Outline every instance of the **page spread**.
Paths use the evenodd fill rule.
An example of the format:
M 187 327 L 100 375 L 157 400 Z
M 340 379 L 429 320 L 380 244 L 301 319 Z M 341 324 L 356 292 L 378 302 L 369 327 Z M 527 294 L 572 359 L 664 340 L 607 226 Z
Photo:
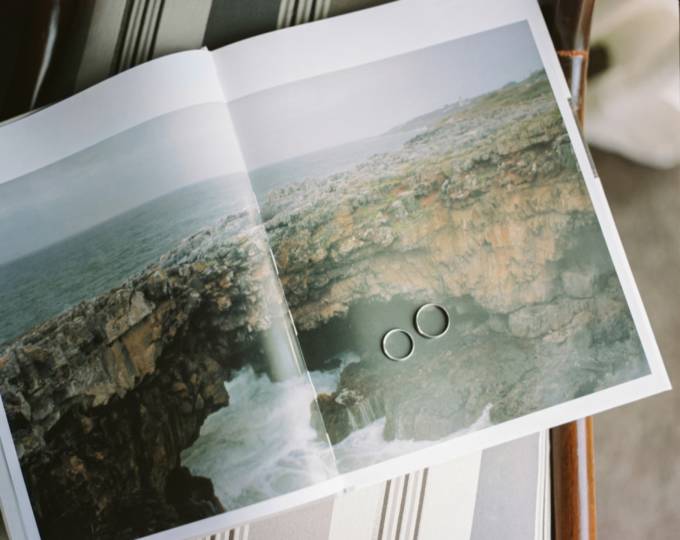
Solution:
M 537 5 L 529 0 L 466 2 L 431 0 L 427 8 L 405 1 L 251 39 L 216 51 L 180 53 L 143 65 L 52 107 L 0 129 L 0 436 L 8 473 L 1 499 L 21 515 L 8 526 L 16 538 L 191 538 L 232 527 L 336 492 L 379 482 L 609 408 L 669 388 L 668 379 L 604 197 L 569 106 L 569 95 Z

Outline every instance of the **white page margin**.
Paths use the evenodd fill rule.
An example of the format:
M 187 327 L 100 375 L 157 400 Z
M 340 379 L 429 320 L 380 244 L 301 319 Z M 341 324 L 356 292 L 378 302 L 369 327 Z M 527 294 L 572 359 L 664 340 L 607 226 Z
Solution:
M 403 0 L 302 26 L 285 29 L 255 37 L 213 51 L 214 60 L 228 100 L 232 101 L 269 88 L 381 60 L 501 26 L 525 20 L 530 13 L 541 15 L 535 0 L 506 0 L 502 2 L 491 0 Z M 560 77 L 552 80 L 561 95 L 569 96 L 569 90 L 557 65 Z M 548 33 L 540 37 L 539 49 L 546 48 L 556 58 Z M 404 31 L 402 22 L 409 21 L 409 31 Z
M 55 162 L 116 134 L 161 115 L 198 104 L 224 102 L 221 84 L 217 77 L 211 54 L 205 50 L 173 54 L 134 68 L 90 88 L 70 98 L 0 128 L 0 184 Z

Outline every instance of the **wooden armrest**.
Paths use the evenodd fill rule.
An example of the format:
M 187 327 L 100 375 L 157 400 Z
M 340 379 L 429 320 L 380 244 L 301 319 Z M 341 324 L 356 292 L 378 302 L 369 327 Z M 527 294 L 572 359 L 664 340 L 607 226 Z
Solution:
M 596 514 L 592 417 L 551 429 L 552 517 L 552 530 L 554 540 L 596 540 Z M 572 97 L 572 107 L 582 128 L 584 117 L 584 101 L 586 85 L 590 29 L 594 0 L 547 0 L 540 3 L 562 66 L 570 86 Z

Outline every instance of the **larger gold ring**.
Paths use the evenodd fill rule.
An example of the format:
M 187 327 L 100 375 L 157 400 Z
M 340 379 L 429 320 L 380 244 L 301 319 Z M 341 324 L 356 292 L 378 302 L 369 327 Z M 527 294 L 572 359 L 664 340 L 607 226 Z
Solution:
M 443 336 L 449 330 L 451 321 L 450 316 L 446 308 L 438 304 L 430 303 L 420 306 L 415 315 L 415 327 L 419 334 L 427 338 L 435 339 Z M 437 309 L 444 315 L 446 323 L 442 331 L 437 334 L 430 334 L 422 328 L 420 321 L 421 316 L 424 311 L 432 308 Z

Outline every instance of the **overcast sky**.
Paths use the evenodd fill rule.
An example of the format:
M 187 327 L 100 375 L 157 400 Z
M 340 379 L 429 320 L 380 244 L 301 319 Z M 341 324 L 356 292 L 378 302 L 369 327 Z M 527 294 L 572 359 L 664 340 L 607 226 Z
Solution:
M 526 21 L 460 39 L 382 61 L 289 84 L 242 98 L 230 105 L 248 167 L 253 169 L 300 155 L 382 133 L 412 118 L 463 98 L 473 97 L 498 88 L 511 81 L 522 80 L 542 65 Z
M 230 174 L 242 169 L 240 156 L 230 133 L 228 116 L 224 106 L 215 104 L 198 106 L 162 116 L 119 134 L 42 169 L 0 185 L 0 265 L 66 238 L 149 201 L 180 188 L 209 178 Z

